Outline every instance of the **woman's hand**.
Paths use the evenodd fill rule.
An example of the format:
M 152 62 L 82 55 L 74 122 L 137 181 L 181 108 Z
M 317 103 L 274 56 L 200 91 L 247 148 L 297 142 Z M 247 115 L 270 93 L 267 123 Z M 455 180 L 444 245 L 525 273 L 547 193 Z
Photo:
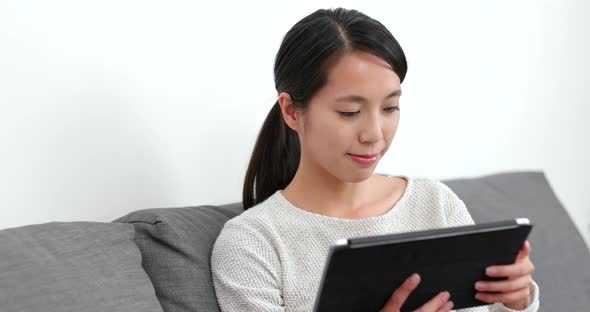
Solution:
M 399 312 L 402 306 L 405 302 L 412 291 L 416 288 L 420 281 L 420 276 L 416 273 L 411 276 L 397 289 L 394 292 L 386 304 L 379 312 Z M 447 292 L 442 292 L 419 308 L 416 312 L 447 312 L 451 310 L 453 306 L 452 301 L 449 301 L 451 295 Z
M 476 283 L 475 287 L 478 292 L 475 299 L 491 304 L 497 302 L 501 302 L 507 307 L 516 310 L 524 310 L 527 306 L 527 300 L 533 287 L 531 274 L 534 272 L 535 268 L 529 257 L 531 246 L 527 239 L 521 249 L 514 264 L 508 265 L 492 266 L 487 268 L 486 274 L 491 277 L 508 277 L 508 280 L 498 281 L 480 281 Z

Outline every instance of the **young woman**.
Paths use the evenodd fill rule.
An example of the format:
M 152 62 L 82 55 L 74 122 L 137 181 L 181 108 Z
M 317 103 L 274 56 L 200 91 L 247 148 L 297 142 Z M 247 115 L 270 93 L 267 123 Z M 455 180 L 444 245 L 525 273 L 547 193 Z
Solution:
M 374 174 L 375 166 L 388 150 L 397 130 L 400 114 L 401 85 L 407 70 L 405 55 L 395 38 L 382 24 L 358 11 L 339 8 L 316 11 L 295 24 L 284 37 L 275 60 L 274 74 L 278 99 L 262 126 L 246 175 L 243 193 L 244 213 L 226 222 L 214 246 L 211 260 L 212 278 L 221 311 L 312 311 L 329 247 L 338 239 L 473 224 L 473 220 L 464 204 L 448 187 L 438 180 L 404 176 L 383 176 Z M 525 243 L 515 264 L 491 267 L 487 275 L 509 277 L 507 281 L 482 282 L 475 285 L 479 299 L 491 304 L 462 311 L 538 311 L 538 286 L 531 278 L 534 267 L 529 258 L 530 245 Z M 381 311 L 398 311 L 421 278 L 415 273 L 394 292 Z M 420 311 L 450 311 L 453 305 L 448 293 L 444 291 L 424 305 Z

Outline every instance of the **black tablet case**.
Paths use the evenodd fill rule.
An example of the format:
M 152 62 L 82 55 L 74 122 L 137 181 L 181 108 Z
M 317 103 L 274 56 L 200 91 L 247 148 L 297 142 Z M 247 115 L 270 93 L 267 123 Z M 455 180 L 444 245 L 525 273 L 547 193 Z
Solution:
M 531 224 L 521 224 L 515 219 L 464 226 L 405 233 L 348 239 L 349 244 L 331 246 L 316 299 L 314 311 L 322 312 L 367 311 L 379 311 L 403 281 L 415 272 L 420 274 L 421 282 L 408 298 L 400 311 L 414 311 L 442 291 L 449 291 L 454 305 L 453 310 L 488 304 L 475 299 L 476 290 L 474 286 L 478 280 L 501 280 L 506 278 L 490 278 L 484 272 L 488 266 L 514 263 L 520 249 L 532 229 Z

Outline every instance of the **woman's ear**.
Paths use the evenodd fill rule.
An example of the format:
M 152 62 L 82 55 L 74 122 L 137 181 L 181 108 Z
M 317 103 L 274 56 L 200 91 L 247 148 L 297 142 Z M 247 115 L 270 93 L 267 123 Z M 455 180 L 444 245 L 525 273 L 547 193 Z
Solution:
M 292 102 L 292 100 L 289 94 L 285 92 L 279 94 L 278 102 L 280 106 L 283 118 L 288 126 L 295 131 L 299 132 L 300 127 L 302 127 L 302 117 L 296 109 Z

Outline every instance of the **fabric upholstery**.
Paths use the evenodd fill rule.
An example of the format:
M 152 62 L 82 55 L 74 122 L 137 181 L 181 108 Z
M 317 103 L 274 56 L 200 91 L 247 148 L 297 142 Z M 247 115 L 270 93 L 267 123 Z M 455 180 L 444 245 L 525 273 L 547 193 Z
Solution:
M 533 277 L 540 287 L 541 311 L 588 311 L 590 304 L 590 254 L 586 245 L 572 220 L 556 196 L 543 172 L 510 172 L 472 178 L 460 178 L 444 181 L 465 203 L 476 223 L 522 217 L 529 218 L 534 226 L 529 237 L 531 244 L 531 258 L 536 268 Z
M 162 312 L 161 308 L 150 280 L 141 266 L 141 254 L 134 242 L 134 228 L 127 224 L 115 224 L 91 222 L 54 222 L 0 230 L 0 312 L 35 312 L 39 311 L 56 312 L 127 312 L 131 311 L 154 312 Z
M 226 221 L 237 215 L 243 210 L 241 204 L 234 204 L 222 206 L 204 206 L 192 207 L 147 209 L 133 212 L 114 221 L 134 224 L 137 233 L 135 241 L 143 253 L 143 267 L 149 275 L 156 291 L 157 296 L 165 312 L 200 312 L 219 311 L 212 283 L 210 268 L 210 261 L 212 246 Z

